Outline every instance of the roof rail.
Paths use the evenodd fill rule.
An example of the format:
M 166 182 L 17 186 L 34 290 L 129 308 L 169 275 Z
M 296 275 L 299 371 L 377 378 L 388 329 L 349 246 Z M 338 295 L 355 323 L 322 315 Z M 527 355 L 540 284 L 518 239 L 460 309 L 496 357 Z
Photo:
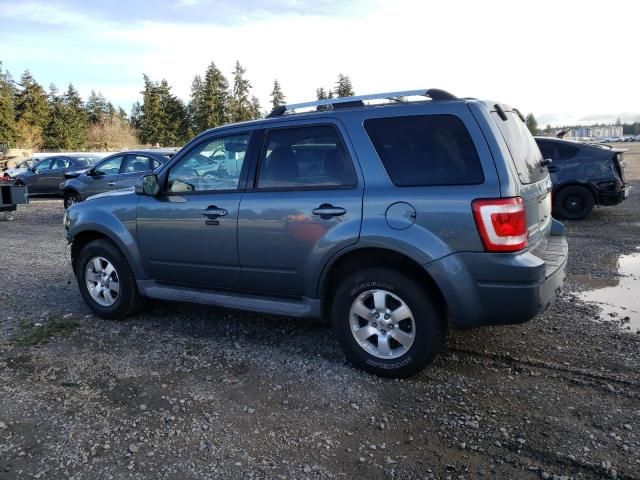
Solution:
M 297 110 L 316 108 L 316 110 L 346 108 L 365 105 L 364 101 L 386 100 L 390 102 L 403 103 L 407 102 L 406 97 L 426 97 L 432 100 L 455 100 L 459 98 L 446 91 L 438 89 L 422 89 L 418 90 L 414 90 L 380 93 L 348 97 L 341 97 L 287 105 L 282 105 L 275 108 L 266 118 L 272 118 L 294 113 Z

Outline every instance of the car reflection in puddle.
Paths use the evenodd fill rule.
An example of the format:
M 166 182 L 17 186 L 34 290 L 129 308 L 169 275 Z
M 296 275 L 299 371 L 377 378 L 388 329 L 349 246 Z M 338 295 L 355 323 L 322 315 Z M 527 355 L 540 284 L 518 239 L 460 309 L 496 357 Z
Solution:
M 586 301 L 595 303 L 602 308 L 602 317 L 606 320 L 620 322 L 622 329 L 640 332 L 640 253 L 620 256 L 616 263 L 620 277 L 615 279 L 593 279 L 582 281 L 589 290 L 579 293 L 580 298 Z

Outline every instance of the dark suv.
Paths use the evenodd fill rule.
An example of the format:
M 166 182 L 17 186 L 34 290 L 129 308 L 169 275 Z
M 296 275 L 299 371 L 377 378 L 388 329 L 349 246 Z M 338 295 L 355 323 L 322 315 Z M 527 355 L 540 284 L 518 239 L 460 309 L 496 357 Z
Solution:
M 548 167 L 553 184 L 553 213 L 562 218 L 574 220 L 582 219 L 588 216 L 596 205 L 608 206 L 619 204 L 628 197 L 629 188 L 625 181 L 624 171 L 625 163 L 622 155 L 626 150 L 598 144 L 588 144 L 551 137 L 536 137 L 536 141 L 545 159 L 552 160 Z
M 64 220 L 78 284 L 85 301 L 100 317 L 121 319 L 140 309 L 144 298 L 202 303 L 296 317 L 315 317 L 330 320 L 348 359 L 363 369 L 385 376 L 406 376 L 417 372 L 434 359 L 446 336 L 449 319 L 458 328 L 519 323 L 531 319 L 547 307 L 564 281 L 567 247 L 562 225 L 551 218 L 551 182 L 541 154 L 517 110 L 498 103 L 459 98 L 438 89 L 334 99 L 277 108 L 266 119 L 216 128 L 199 135 L 154 174 L 143 177 L 133 192 L 118 190 L 70 207 Z

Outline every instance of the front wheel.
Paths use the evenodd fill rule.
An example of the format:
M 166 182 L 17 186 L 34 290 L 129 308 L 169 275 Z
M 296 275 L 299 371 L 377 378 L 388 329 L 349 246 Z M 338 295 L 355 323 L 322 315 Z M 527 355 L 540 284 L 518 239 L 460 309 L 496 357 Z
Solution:
M 428 291 L 408 276 L 392 270 L 373 268 L 356 272 L 345 278 L 336 290 L 332 306 L 332 325 L 348 360 L 360 368 L 383 377 L 407 377 L 417 373 L 434 360 L 446 338 L 446 320 L 443 311 Z
M 585 187 L 575 185 L 566 187 L 559 191 L 555 198 L 555 209 L 561 217 L 570 220 L 580 220 L 586 218 L 592 211 L 595 204 L 595 200 L 593 194 Z
M 100 239 L 89 243 L 83 247 L 78 256 L 75 266 L 75 273 L 79 289 L 86 303 L 98 316 L 109 319 L 123 319 L 139 310 L 142 306 L 143 300 L 137 289 L 135 278 L 127 261 L 122 253 L 110 240 Z
M 79 195 L 75 192 L 66 192 L 64 196 L 64 208 L 67 209 L 71 207 L 73 205 L 80 202 L 81 200 Z

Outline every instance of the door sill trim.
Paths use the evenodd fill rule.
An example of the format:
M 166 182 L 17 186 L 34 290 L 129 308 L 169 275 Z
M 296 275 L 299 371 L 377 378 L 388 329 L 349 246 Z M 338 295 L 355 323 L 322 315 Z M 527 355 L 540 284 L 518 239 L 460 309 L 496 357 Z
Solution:
M 298 299 L 292 299 L 225 292 L 220 291 L 160 284 L 153 280 L 138 280 L 137 285 L 140 292 L 143 296 L 159 300 L 183 302 L 219 306 L 239 310 L 301 318 L 320 318 L 321 313 L 321 302 L 317 299 L 312 299 L 305 297 Z

